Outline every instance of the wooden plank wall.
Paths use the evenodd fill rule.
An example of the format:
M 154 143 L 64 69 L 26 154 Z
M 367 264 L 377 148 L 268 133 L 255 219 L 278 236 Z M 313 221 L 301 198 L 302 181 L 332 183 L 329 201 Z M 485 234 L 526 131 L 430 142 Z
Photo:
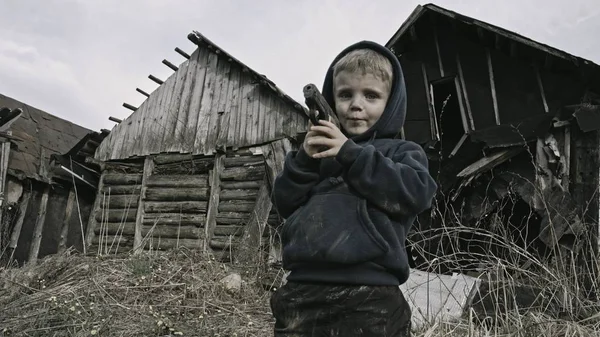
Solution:
M 196 155 L 213 155 L 216 150 L 235 149 L 264 143 L 306 131 L 308 124 L 308 118 L 290 102 L 285 101 L 253 76 L 252 72 L 214 50 L 203 46 L 195 50 L 189 59 L 180 65 L 178 71 L 173 74 L 143 102 L 135 112 L 114 128 L 97 150 L 95 158 L 104 161 L 163 153 L 190 153 Z

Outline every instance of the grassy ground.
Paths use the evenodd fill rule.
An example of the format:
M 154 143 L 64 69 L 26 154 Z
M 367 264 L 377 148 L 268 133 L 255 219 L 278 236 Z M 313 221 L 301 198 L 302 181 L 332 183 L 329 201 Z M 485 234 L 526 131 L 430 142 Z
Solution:
M 67 254 L 48 258 L 38 262 L 35 266 L 0 270 L 0 336 L 161 336 L 172 335 L 195 336 L 272 336 L 272 320 L 268 301 L 271 293 L 265 289 L 263 279 L 274 279 L 252 268 L 237 268 L 233 270 L 231 266 L 189 251 L 180 251 L 160 254 L 149 253 L 134 257 L 118 256 L 98 258 Z M 593 312 L 584 317 L 554 318 L 539 312 L 522 313 L 517 310 L 502 312 L 498 309 L 497 324 L 484 327 L 476 322 L 471 311 L 457 323 L 433 323 L 414 332 L 414 336 L 600 336 L 600 313 Z M 225 289 L 220 279 L 234 272 L 239 273 L 244 281 L 240 292 L 232 292 Z

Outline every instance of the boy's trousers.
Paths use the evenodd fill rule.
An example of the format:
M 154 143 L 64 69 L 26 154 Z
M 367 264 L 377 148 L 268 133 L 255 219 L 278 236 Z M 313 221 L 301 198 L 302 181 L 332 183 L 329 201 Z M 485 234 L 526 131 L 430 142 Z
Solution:
M 289 282 L 274 293 L 271 298 L 271 309 L 276 320 L 274 330 L 274 337 L 327 337 L 333 336 L 396 337 L 409 337 L 411 325 L 411 310 L 398 286 L 361 286 Z

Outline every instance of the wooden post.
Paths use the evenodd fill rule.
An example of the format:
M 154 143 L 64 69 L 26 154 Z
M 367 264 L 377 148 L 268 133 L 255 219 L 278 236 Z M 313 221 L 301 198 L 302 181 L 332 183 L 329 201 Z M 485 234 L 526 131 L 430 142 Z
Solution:
M 27 210 L 29 201 L 31 196 L 31 192 L 28 189 L 24 188 L 20 203 L 19 214 L 15 224 L 11 235 L 11 239 L 9 244 L 9 248 L 14 251 L 17 247 L 22 227 Z
M 94 235 L 94 231 L 97 224 L 96 219 L 94 215 L 99 211 L 100 207 L 102 207 L 103 195 L 104 179 L 107 171 L 102 171 L 97 189 L 96 198 L 89 217 L 87 226 L 86 231 L 86 236 L 85 240 L 87 247 L 91 246 Z
M 0 233 L 4 233 L 3 218 L 3 213 L 5 197 L 6 183 L 6 177 L 8 166 L 10 151 L 10 142 L 6 141 L 2 143 L 0 155 Z M 13 133 L 9 130 L 6 134 L 10 135 Z M 3 244 L 5 243 L 1 242 Z
M 142 233 L 142 229 L 144 217 L 144 204 L 147 187 L 148 178 L 152 173 L 154 169 L 154 162 L 153 157 L 147 156 L 145 159 L 140 193 L 136 218 L 134 237 L 134 247 L 133 245 L 134 254 L 139 254 L 143 250 Z
M 243 237 L 241 241 L 241 246 L 237 254 L 236 261 L 246 264 L 255 264 L 260 262 L 260 249 L 262 244 L 261 239 L 272 207 L 272 203 L 270 199 L 270 189 L 267 175 L 264 179 L 257 198 L 254 209 L 250 217 L 249 223 L 246 226 Z
M 210 192 L 205 228 L 205 238 L 203 248 L 206 253 L 210 248 L 210 242 L 214 233 L 214 230 L 216 226 L 216 217 L 218 212 L 218 208 L 220 195 L 220 176 L 223 169 L 223 154 L 217 154 L 215 157 L 213 170 L 211 171 L 210 178 Z
M 72 213 L 73 207 L 74 207 L 75 195 L 74 189 L 70 189 L 68 198 L 65 211 L 65 215 L 63 219 L 63 222 L 61 230 L 60 239 L 58 249 L 59 254 L 65 251 L 66 247 L 66 244 L 68 236 L 69 228 L 69 224 Z
M 493 67 L 491 56 L 489 48 L 486 48 L 486 55 L 488 68 L 488 72 L 490 81 L 490 85 L 492 97 L 495 116 L 496 124 L 499 125 L 501 124 L 498 105 L 497 97 L 496 93 L 494 76 Z
M 46 212 L 48 200 L 50 190 L 50 186 L 51 185 L 47 184 L 42 195 L 40 204 L 40 208 L 38 212 L 32 238 L 29 255 L 29 262 L 34 264 L 37 259 L 40 247 L 42 236 L 44 226 L 47 212 Z

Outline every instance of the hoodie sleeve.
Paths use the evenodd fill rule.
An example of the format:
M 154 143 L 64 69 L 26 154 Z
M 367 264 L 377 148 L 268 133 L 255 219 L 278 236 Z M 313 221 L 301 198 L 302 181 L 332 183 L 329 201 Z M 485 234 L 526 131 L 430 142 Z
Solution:
M 272 201 L 280 215 L 284 218 L 288 218 L 295 210 L 307 201 L 310 191 L 319 182 L 319 165 L 320 161 L 311 157 L 301 148 L 297 151 L 291 151 L 286 157 L 282 172 L 275 178 L 272 196 Z
M 390 157 L 385 156 L 372 145 L 364 146 L 357 145 L 354 141 L 348 140 L 340 150 L 336 158 L 345 168 L 347 183 L 355 189 L 371 203 L 393 216 L 416 215 L 431 207 L 432 200 L 437 187 L 436 183 L 429 173 L 426 155 L 421 147 L 412 142 L 405 142 L 396 148 Z

